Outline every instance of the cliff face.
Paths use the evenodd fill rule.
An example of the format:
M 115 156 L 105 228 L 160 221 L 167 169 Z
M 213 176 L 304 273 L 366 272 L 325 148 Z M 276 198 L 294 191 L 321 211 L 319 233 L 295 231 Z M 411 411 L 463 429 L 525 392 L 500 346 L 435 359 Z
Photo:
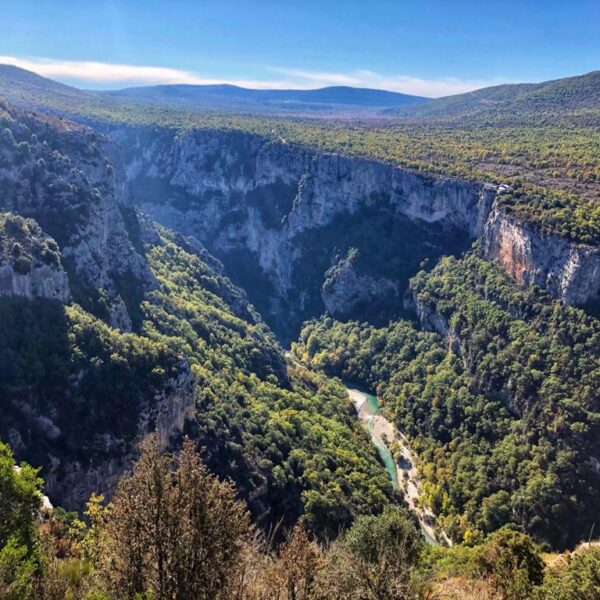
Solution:
M 373 219 L 405 224 L 411 223 L 414 230 L 425 229 L 424 240 L 413 242 L 412 259 L 456 251 L 445 239 L 463 236 L 455 245 L 464 249 L 467 240 L 481 235 L 496 189 L 454 179 L 422 175 L 381 163 L 314 151 L 286 144 L 269 142 L 257 136 L 226 132 L 200 131 L 179 135 L 141 130 L 118 130 L 111 134 L 124 150 L 127 163 L 126 171 L 133 201 L 156 221 L 200 240 L 228 266 L 239 267 L 242 255 L 246 272 L 253 268 L 259 277 L 248 283 L 229 269 L 229 275 L 246 288 L 252 300 L 272 314 L 311 316 L 324 309 L 320 291 L 327 271 L 335 262 L 335 256 L 366 236 L 378 236 Z M 371 277 L 376 281 L 387 279 L 399 290 L 405 287 L 408 276 L 416 272 L 416 266 L 402 273 L 367 272 L 358 274 Z M 387 232 L 385 242 L 389 246 L 396 244 L 400 251 L 407 235 Z M 347 306 L 333 306 L 335 299 L 329 294 L 327 307 L 338 312 L 347 312 Z M 267 290 L 265 299 L 251 293 L 258 286 Z M 318 271 L 307 269 L 315 261 L 319 263 Z M 323 232 L 316 247 L 314 237 Z
M 569 304 L 582 306 L 600 300 L 600 249 L 589 245 L 577 244 L 559 236 L 551 234 L 508 215 L 495 206 L 486 224 L 482 242 L 483 249 L 486 257 L 497 261 L 508 274 L 521 284 L 535 284 L 545 288 L 554 296 Z
M 504 213 L 498 206 L 496 186 L 425 175 L 373 161 L 314 151 L 280 142 L 275 143 L 254 135 L 231 132 L 197 131 L 179 135 L 168 132 L 122 129 L 111 134 L 125 150 L 127 178 L 135 203 L 159 222 L 199 239 L 227 265 L 254 272 L 250 281 L 238 277 L 237 282 L 248 289 L 251 299 L 277 317 L 277 312 L 311 317 L 326 308 L 333 314 L 352 314 L 352 308 L 340 294 L 317 293 L 325 282 L 325 272 L 336 263 L 336 256 L 353 245 L 356 237 L 340 239 L 345 228 L 356 230 L 356 221 L 364 221 L 364 231 L 374 230 L 373 215 L 410 223 L 414 229 L 438 227 L 436 235 L 421 234 L 421 247 L 402 248 L 403 233 L 396 241 L 399 251 L 426 259 L 425 247 L 439 244 L 435 256 L 464 250 L 468 241 L 481 237 L 487 258 L 498 261 L 513 278 L 524 284 L 535 283 L 546 287 L 550 293 L 570 304 L 582 305 L 599 300 L 600 291 L 600 251 L 593 247 L 574 244 Z M 384 255 L 374 256 L 370 269 L 357 275 L 363 289 L 369 276 L 377 283 L 387 279 L 402 293 L 408 277 L 416 272 L 378 272 L 375 263 L 388 260 Z M 306 264 L 315 262 L 315 251 L 329 255 L 317 272 L 307 273 Z M 460 232 L 464 237 L 462 243 L 454 246 L 442 237 L 449 232 Z M 257 287 L 268 288 L 266 299 L 251 293 Z M 329 248 L 333 230 L 338 239 Z M 377 294 L 378 283 L 366 295 Z
M 152 398 L 146 398 L 140 413 L 136 436 L 131 439 L 124 439 L 107 432 L 99 432 L 96 443 L 101 459 L 92 461 L 71 460 L 55 456 L 50 451 L 50 465 L 46 477 L 46 492 L 50 498 L 58 500 L 61 506 L 73 510 L 80 510 L 86 503 L 92 493 L 101 493 L 110 496 L 121 475 L 129 468 L 137 455 L 137 446 L 148 433 L 155 433 L 159 447 L 166 451 L 174 437 L 180 436 L 187 420 L 194 419 L 194 380 L 189 364 L 182 359 L 175 368 L 172 376 L 166 380 L 161 388 L 156 390 Z M 61 430 L 47 418 L 37 416 L 38 420 L 45 419 L 46 427 L 50 440 L 60 438 Z
M 58 247 L 55 241 L 44 233 L 35 221 L 8 214 L 0 215 L 0 296 L 21 296 L 29 299 L 42 298 L 67 302 L 71 296 L 67 275 L 62 266 Z
M 23 113 L 13 109 L 3 113 L 0 109 L 0 209 L 36 220 L 46 234 L 51 235 L 59 246 L 63 264 L 71 279 L 77 280 L 75 300 L 100 315 L 112 325 L 123 330 L 130 330 L 132 325 L 122 288 L 122 280 L 137 281 L 140 287 L 152 285 L 152 280 L 143 258 L 133 247 L 123 215 L 128 209 L 128 199 L 122 174 L 113 164 L 114 152 L 108 142 L 90 130 L 72 123 L 36 114 Z

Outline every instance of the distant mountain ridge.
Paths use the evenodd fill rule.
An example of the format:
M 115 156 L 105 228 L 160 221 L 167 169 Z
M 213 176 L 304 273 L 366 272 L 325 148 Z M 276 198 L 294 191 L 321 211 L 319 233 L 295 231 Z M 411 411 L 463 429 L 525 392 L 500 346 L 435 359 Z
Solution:
M 72 107 L 74 102 L 110 107 L 111 103 L 132 103 L 148 105 L 170 106 L 181 109 L 202 109 L 247 112 L 272 113 L 292 112 L 299 113 L 378 113 L 382 110 L 417 103 L 426 102 L 428 98 L 384 90 L 338 86 L 309 90 L 266 90 L 245 88 L 228 84 L 206 85 L 175 84 L 126 88 L 121 90 L 101 91 L 83 90 L 54 81 L 18 67 L 0 64 L 0 97 L 17 104 L 43 108 L 50 105 L 57 109 L 63 101 L 66 107 Z
M 415 119 L 421 121 L 471 118 L 523 120 L 527 122 L 541 113 L 552 113 L 600 110 L 600 70 L 581 75 L 539 83 L 507 84 L 485 88 L 462 94 L 433 99 L 377 89 L 336 86 L 310 90 L 259 90 L 224 84 L 214 85 L 195 85 L 179 84 L 136 87 L 100 92 L 83 90 L 54 81 L 18 67 L 0 64 L 0 97 L 16 104 L 55 111 L 69 115 L 126 108 L 130 110 L 140 104 L 151 107 L 168 107 L 181 110 L 213 110 L 227 112 L 270 114 L 293 114 L 309 116 L 360 116 Z
M 332 106 L 339 106 L 370 109 L 395 107 L 425 102 L 427 98 L 384 90 L 343 86 L 336 86 L 307 90 L 288 89 L 284 90 L 268 89 L 252 89 L 231 85 L 198 85 L 176 84 L 129 88 L 101 93 L 104 95 L 120 99 L 148 103 L 170 104 L 179 106 L 194 107 L 202 106 L 224 108 L 298 110 L 316 110 Z
M 88 98 L 93 97 L 93 93 L 78 89 L 74 87 L 60 83 L 32 72 L 12 65 L 4 64 L 0 64 L 0 97 L 13 102 L 18 102 L 20 99 L 24 101 L 30 101 L 33 96 L 43 96 L 51 94 L 59 98 L 62 97 L 71 99 L 78 98 Z

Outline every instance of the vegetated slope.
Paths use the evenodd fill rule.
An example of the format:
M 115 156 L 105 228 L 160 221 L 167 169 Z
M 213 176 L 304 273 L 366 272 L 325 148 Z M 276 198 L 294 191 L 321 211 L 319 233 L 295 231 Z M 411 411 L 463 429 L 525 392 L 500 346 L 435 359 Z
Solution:
M 3 107 L 0 147 L 0 195 L 2 211 L 28 216 L 2 216 L 0 271 L 1 403 L 0 432 L 18 454 L 43 467 L 51 493 L 67 506 L 80 508 L 90 491 L 109 489 L 135 453 L 135 444 L 148 430 L 156 430 L 163 447 L 176 442 L 184 430 L 194 437 L 212 468 L 222 476 L 234 478 L 257 519 L 266 526 L 282 521 L 287 526 L 301 517 L 318 536 L 332 537 L 358 514 L 378 512 L 390 501 L 393 492 L 376 452 L 356 419 L 344 388 L 300 369 L 287 370 L 282 350 L 241 291 L 222 275 L 222 266 L 198 244 L 164 230 L 141 218 L 130 205 L 110 143 L 84 127 L 60 120 Z
M 232 85 L 189 85 L 176 84 L 130 88 L 102 93 L 108 97 L 145 103 L 160 104 L 196 108 L 249 110 L 263 112 L 307 112 L 312 113 L 344 111 L 369 111 L 408 104 L 423 102 L 426 98 L 382 90 L 341 86 L 335 86 L 309 90 L 272 90 L 250 89 Z
M 236 307 L 240 301 L 239 292 L 223 277 L 216 277 L 193 248 L 171 236 L 171 240 L 148 249 L 149 261 L 161 287 L 150 293 L 142 306 L 145 316 L 141 334 L 183 352 L 189 358 L 195 376 L 197 419 L 188 430 L 204 449 L 207 464 L 221 476 L 232 478 L 250 503 L 250 507 L 263 524 L 290 526 L 299 518 L 319 537 L 335 537 L 340 529 L 350 524 L 356 515 L 380 512 L 391 498 L 391 486 L 372 446 L 357 420 L 344 387 L 304 370 L 293 367 L 286 371 L 281 350 L 253 310 L 242 303 L 240 316 L 232 315 L 227 302 Z
M 553 112 L 600 109 L 600 71 L 595 71 L 579 76 L 559 79 L 536 84 L 508 84 L 479 89 L 472 92 L 431 100 L 420 105 L 397 109 L 388 109 L 387 112 L 406 116 L 449 117 L 466 116 L 484 118 L 508 116 L 517 117 L 531 117 L 542 112 Z
M 327 373 L 359 381 L 376 390 L 386 410 L 413 442 L 419 456 L 419 468 L 425 479 L 423 500 L 442 516 L 443 525 L 456 541 L 470 541 L 505 525 L 512 525 L 556 547 L 567 546 L 588 535 L 598 512 L 600 399 L 600 321 L 547 298 L 538 288 L 520 289 L 494 266 L 472 254 L 461 260 L 444 259 L 429 273 L 421 272 L 411 283 L 414 305 L 422 330 L 403 320 L 381 329 L 355 322 L 340 324 L 328 318 L 307 324 L 294 351 L 299 357 Z
M 94 94 L 66 85 L 57 82 L 51 79 L 43 77 L 32 72 L 12 65 L 0 64 L 0 97 L 5 99 L 15 104 L 23 104 L 31 106 L 42 105 L 47 102 L 57 103 L 64 102 L 68 104 L 82 102 L 93 99 Z

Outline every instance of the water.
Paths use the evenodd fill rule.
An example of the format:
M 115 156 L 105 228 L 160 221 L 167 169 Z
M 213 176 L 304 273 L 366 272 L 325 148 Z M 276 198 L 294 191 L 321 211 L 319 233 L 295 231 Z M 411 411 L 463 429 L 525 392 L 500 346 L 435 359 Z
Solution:
M 366 398 L 366 402 L 362 410 L 364 415 L 365 423 L 371 435 L 372 440 L 378 451 L 395 490 L 400 490 L 400 486 L 398 478 L 397 466 L 391 452 L 385 443 L 376 436 L 373 431 L 373 421 L 372 416 L 381 414 L 376 396 L 371 394 L 365 394 Z
M 359 390 L 355 388 L 347 388 L 357 407 L 360 404 L 359 417 L 370 433 L 372 441 L 376 447 L 385 467 L 394 489 L 399 491 L 403 491 L 398 478 L 398 468 L 390 450 L 384 442 L 374 431 L 374 417 L 382 418 L 381 413 L 376 396 Z M 438 545 L 437 541 L 429 532 L 423 522 L 419 519 L 421 532 L 426 542 L 431 545 Z M 357 397 L 365 401 L 361 403 L 358 401 Z

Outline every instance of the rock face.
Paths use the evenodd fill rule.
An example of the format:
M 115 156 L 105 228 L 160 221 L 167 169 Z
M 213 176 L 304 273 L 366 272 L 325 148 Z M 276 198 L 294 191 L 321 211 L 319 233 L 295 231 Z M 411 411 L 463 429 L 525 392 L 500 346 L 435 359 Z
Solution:
M 31 299 L 42 298 L 67 302 L 71 296 L 67 275 L 60 262 L 58 247 L 55 241 L 44 233 L 35 221 L 12 215 L 0 215 L 0 296 L 19 296 Z
M 362 310 L 372 311 L 377 305 L 386 303 L 390 297 L 398 298 L 399 294 L 398 286 L 394 281 L 384 278 L 377 279 L 368 275 L 361 275 L 356 272 L 354 261 L 354 255 L 351 254 L 340 261 L 325 273 L 325 281 L 322 288 L 322 296 L 324 304 L 329 314 L 338 318 L 346 318 Z
M 535 284 L 545 288 L 554 296 L 571 305 L 583 306 L 600 300 L 600 249 L 589 245 L 577 244 L 559 236 L 545 232 L 531 224 L 520 221 L 513 216 L 505 214 L 495 205 L 485 226 L 482 244 L 485 256 L 489 259 L 496 260 L 508 274 L 520 283 L 527 285 Z
M 55 299 L 65 303 L 71 298 L 67 276 L 64 270 L 59 270 L 46 265 L 33 265 L 28 273 L 22 274 L 14 271 L 14 265 L 4 264 L 0 266 L 0 296 L 21 296 L 29 298 L 36 298 Z
M 319 296 L 315 312 L 322 309 L 320 289 L 337 249 L 325 247 L 332 236 L 321 240 L 321 248 L 315 248 L 310 234 L 338 224 L 337 235 L 344 231 L 343 219 L 354 218 L 353 229 L 357 231 L 357 222 L 364 221 L 363 230 L 368 232 L 371 218 L 402 219 L 424 227 L 437 227 L 441 233 L 460 232 L 472 239 L 481 234 L 495 195 L 495 188 L 449 178 L 427 176 L 378 162 L 319 152 L 283 143 L 273 143 L 258 136 L 231 132 L 197 131 L 180 135 L 146 130 L 122 129 L 110 134 L 123 149 L 126 159 L 126 173 L 134 203 L 155 220 L 168 227 L 195 237 L 224 262 L 239 264 L 242 254 L 247 264 L 245 270 L 255 269 L 262 277 L 261 287 L 269 287 L 268 310 L 277 311 L 277 306 L 284 304 L 288 315 L 302 311 Z M 312 262 L 314 252 L 331 253 L 332 257 L 318 273 L 305 273 Z M 247 290 L 252 300 L 259 304 L 261 300 L 252 296 L 252 287 L 229 270 L 229 275 Z M 406 284 L 407 276 L 386 276 L 398 289 Z M 368 273 L 380 281 L 382 273 Z M 314 278 L 314 289 L 306 291 Z
M 152 430 L 156 433 L 158 444 L 161 449 L 167 449 L 173 436 L 179 435 L 183 430 L 186 421 L 193 418 L 195 409 L 194 400 L 194 390 L 195 386 L 192 372 L 187 361 L 182 359 L 179 364 L 175 373 L 166 383 L 164 387 L 154 398 L 151 406 L 142 412 L 140 423 L 140 436 Z M 153 423 L 153 428 L 149 425 Z
M 98 434 L 95 444 L 97 450 L 95 459 L 84 463 L 78 460 L 72 461 L 61 459 L 51 453 L 52 442 L 60 440 L 61 432 L 49 417 L 36 414 L 30 409 L 27 415 L 27 422 L 35 431 L 37 436 L 44 436 L 49 444 L 50 465 L 45 474 L 46 492 L 50 499 L 70 510 L 80 510 L 85 504 L 92 493 L 102 493 L 109 496 L 124 471 L 130 467 L 137 455 L 137 446 L 148 433 L 155 432 L 160 449 L 168 449 L 173 438 L 182 434 L 186 421 L 194 418 L 194 380 L 189 364 L 182 359 L 172 375 L 141 410 L 137 435 L 133 440 L 122 439 L 105 432 Z M 26 448 L 22 438 L 31 438 L 31 431 L 19 433 L 17 429 L 12 429 L 13 440 L 20 441 L 21 448 L 14 448 L 21 451 Z M 21 405 L 21 411 L 27 410 L 27 405 Z
M 329 252 L 323 235 L 318 249 L 308 246 L 309 233 L 324 230 L 351 216 L 365 221 L 365 231 L 374 214 L 407 219 L 417 226 L 436 225 L 443 231 L 462 231 L 470 240 L 481 237 L 487 257 L 498 261 L 509 274 L 524 284 L 536 283 L 547 288 L 551 294 L 571 304 L 583 305 L 598 300 L 600 287 L 600 251 L 594 247 L 574 244 L 556 235 L 548 234 L 503 212 L 497 200 L 502 187 L 420 174 L 379 162 L 326 153 L 237 132 L 197 131 L 181 134 L 140 129 L 121 129 L 110 134 L 125 149 L 127 178 L 135 203 L 160 223 L 198 239 L 227 265 L 244 257 L 244 270 L 253 269 L 265 279 L 260 285 L 270 287 L 269 311 L 283 305 L 289 314 L 305 309 L 310 302 L 305 265 L 312 262 L 314 251 Z M 321 301 L 338 305 L 342 298 L 333 299 L 332 293 L 348 286 L 335 286 L 331 281 Z M 318 278 L 318 289 L 323 285 L 327 268 L 334 266 L 334 251 L 329 263 L 319 274 L 311 273 L 309 279 Z M 401 290 L 406 274 L 384 278 Z M 357 297 L 364 296 L 365 281 L 355 278 Z M 252 300 L 260 304 L 243 280 L 237 281 L 248 290 Z M 382 273 L 362 273 L 382 281 Z M 304 286 L 299 285 L 298 277 L 304 277 Z
M 124 280 L 130 285 L 151 286 L 153 281 L 143 257 L 133 247 L 124 216 L 130 208 L 123 175 L 114 165 L 116 154 L 111 144 L 87 128 L 62 120 L 12 109 L 0 113 L 0 210 L 35 219 L 45 233 L 51 235 L 59 246 L 63 264 L 70 277 L 77 280 L 75 300 L 103 317 L 112 325 L 123 330 L 130 330 L 132 324 L 125 298 Z

